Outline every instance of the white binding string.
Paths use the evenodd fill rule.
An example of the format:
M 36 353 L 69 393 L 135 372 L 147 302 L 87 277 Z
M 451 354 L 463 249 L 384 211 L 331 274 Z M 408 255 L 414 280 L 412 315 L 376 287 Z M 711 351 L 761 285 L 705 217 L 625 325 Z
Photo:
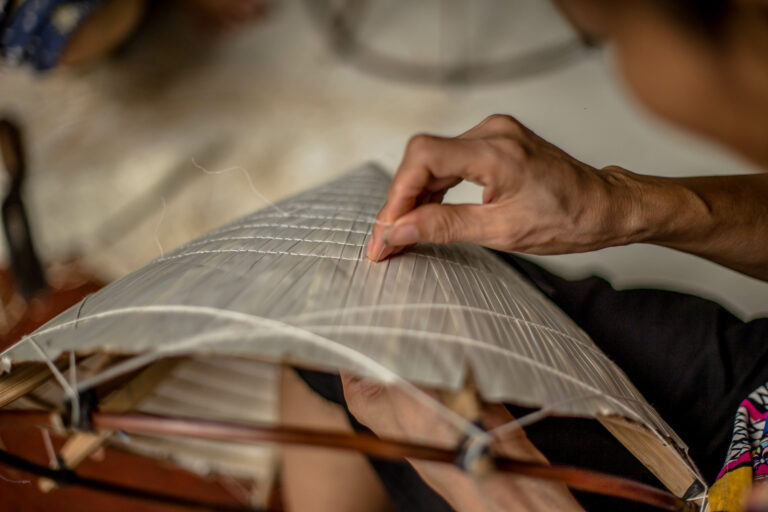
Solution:
M 198 164 L 194 157 L 190 159 L 193 165 L 206 174 L 211 175 L 217 175 L 239 170 L 247 179 L 251 191 L 261 199 L 265 204 L 281 213 L 284 216 L 289 216 L 290 214 L 265 197 L 262 193 L 258 191 L 253 182 L 250 175 L 246 169 L 240 166 L 236 166 L 216 171 L 211 171 Z
M 479 451 L 488 446 L 492 440 L 498 440 L 503 441 L 503 437 L 511 433 L 520 431 L 551 416 L 558 407 L 569 404 L 576 403 L 588 400 L 592 398 L 601 398 L 600 394 L 594 393 L 590 394 L 578 395 L 565 400 L 559 401 L 542 408 L 487 431 L 489 437 L 473 440 L 473 441 Z M 687 499 L 686 501 L 699 502 L 704 503 L 707 499 L 707 487 L 706 484 L 704 490 L 701 495 Z M 675 451 L 675 455 L 685 466 L 689 466 L 689 462 L 681 455 Z M 664 439 L 656 430 L 651 430 L 656 437 L 666 444 Z
M 368 371 L 383 383 L 401 385 L 404 390 L 438 413 L 463 433 L 473 438 L 486 436 L 485 431 L 463 418 L 423 392 L 394 372 L 368 356 L 333 340 L 299 327 L 275 320 L 244 313 L 203 306 L 175 305 L 166 306 L 141 306 L 115 309 L 78 318 L 79 323 L 128 314 L 157 314 L 168 313 L 202 315 L 244 323 L 263 329 L 265 327 L 293 335 L 295 339 L 310 343 L 337 354 L 360 368 Z M 81 392 L 135 368 L 171 354 L 185 352 L 211 342 L 223 341 L 223 335 L 229 333 L 237 338 L 258 335 L 257 330 L 246 332 L 230 329 L 223 329 L 184 339 L 174 344 L 164 344 L 161 349 L 155 352 L 146 353 L 114 366 L 98 375 L 80 382 L 77 389 Z M 45 335 L 65 328 L 74 324 L 76 320 L 71 320 L 36 332 L 33 336 Z M 37 343 L 28 335 L 27 337 L 36 347 Z M 48 362 L 49 360 L 38 346 L 39 350 Z
M 62 388 L 70 400 L 72 421 L 74 425 L 79 424 L 80 418 L 80 412 L 79 395 L 62 374 L 47 354 L 31 336 L 24 336 L 21 341 L 28 341 L 37 351 L 51 371 L 55 378 Z
M 642 417 L 623 402 L 635 402 L 642 405 L 642 400 L 625 397 L 617 397 L 601 391 L 597 388 L 569 374 L 540 362 L 528 356 L 511 351 L 503 347 L 488 344 L 475 339 L 462 336 L 403 328 L 368 326 L 319 326 L 305 326 L 306 328 L 321 331 L 337 331 L 359 332 L 363 334 L 377 333 L 382 334 L 399 334 L 417 336 L 425 338 L 437 338 L 458 344 L 472 346 L 491 352 L 495 352 L 499 354 L 525 363 L 570 382 L 612 402 L 625 411 L 629 417 L 642 421 Z
M 577 395 L 548 405 L 518 418 L 515 418 L 509 422 L 489 430 L 488 434 L 496 439 L 500 439 L 510 433 L 515 432 L 539 422 L 551 416 L 558 408 L 562 406 L 585 401 L 591 398 L 600 398 L 602 395 L 595 393 Z
M 8 483 L 15 484 L 29 484 L 32 482 L 29 480 L 17 480 L 9 478 L 0 473 L 0 480 L 1 480 Z
M 564 337 L 604 358 L 609 359 L 595 346 L 577 338 L 571 334 L 527 319 L 513 316 L 509 314 L 476 307 L 458 304 L 440 303 L 405 303 L 403 304 L 384 304 L 360 306 L 349 306 L 349 307 L 315 311 L 280 317 L 282 321 L 295 321 L 302 322 L 309 318 L 339 315 L 344 315 L 372 311 L 376 312 L 385 310 L 445 309 L 487 315 L 514 322 L 520 323 Z
M 70 385 L 73 389 L 77 389 L 77 375 L 76 360 L 74 351 L 69 351 L 69 379 Z
M 47 454 L 49 459 L 49 467 L 52 469 L 59 469 L 59 464 L 58 459 L 56 455 L 50 435 L 47 429 L 42 428 L 40 429 L 43 440 L 43 443 Z
M 163 247 L 161 243 L 159 235 L 159 231 L 165 217 L 166 211 L 167 206 L 165 197 L 161 195 L 162 210 L 154 231 L 154 240 L 156 244 L 161 258 L 164 256 L 164 252 Z
M 202 306 L 175 305 L 173 306 L 141 306 L 115 309 L 82 317 L 76 320 L 72 320 L 35 332 L 35 336 L 45 335 L 65 328 L 75 323 L 101 319 L 128 314 L 159 313 L 198 314 L 247 323 L 263 327 L 267 324 L 277 329 L 294 333 L 305 339 L 310 338 L 317 344 L 345 356 L 349 361 L 354 362 L 371 371 L 382 381 L 390 383 L 401 381 L 417 391 L 419 395 L 424 395 L 421 391 L 398 375 L 369 357 L 330 339 L 307 329 L 282 322 L 249 314 Z M 470 338 L 454 335 L 440 334 L 441 338 L 461 344 L 469 345 L 525 362 L 542 370 L 555 375 L 587 390 L 592 394 L 597 394 L 621 408 L 631 418 L 641 419 L 639 415 L 623 402 L 630 401 L 643 404 L 627 397 L 614 397 L 570 375 L 521 354 L 515 353 L 501 347 L 489 345 Z M 386 328 L 386 333 L 419 335 L 426 338 L 438 336 L 434 333 L 397 328 Z M 458 415 L 453 414 L 452 423 L 467 433 L 465 425 L 472 425 L 472 431 L 476 434 L 483 431 L 462 418 L 459 425 L 457 421 Z M 99 375 L 80 383 L 78 389 L 83 390 L 104 381 Z M 331 326 L 330 330 L 364 330 L 359 326 Z M 183 350 L 198 347 L 200 342 L 183 343 Z M 368 325 L 364 332 L 384 331 Z M 329 326 L 316 326 L 315 329 L 327 329 Z M 439 404 L 430 398 L 432 407 Z M 110 370 L 117 371 L 118 365 Z M 147 353 L 151 358 L 153 353 Z M 447 410 L 440 404 L 441 409 Z
M 352 361 L 356 359 L 358 363 L 371 362 L 381 369 L 366 368 L 378 373 L 377 378 L 389 383 L 403 379 L 392 371 L 376 362 L 371 358 L 308 329 L 310 327 L 316 330 L 332 330 L 357 331 L 370 333 L 375 332 L 394 334 L 406 334 L 428 338 L 437 336 L 454 343 L 472 346 L 522 361 L 586 389 L 592 394 L 603 397 L 621 407 L 630 417 L 639 418 L 639 416 L 623 402 L 634 402 L 642 404 L 642 401 L 624 397 L 616 397 L 601 391 L 597 388 L 561 371 L 523 355 L 498 346 L 486 344 L 474 339 L 455 335 L 441 334 L 402 328 L 367 326 L 297 326 L 259 316 L 204 306 L 171 305 L 167 306 L 141 306 L 115 309 L 82 317 L 53 326 L 34 333 L 35 336 L 45 335 L 65 328 L 75 323 L 101 319 L 128 314 L 155 313 L 202 314 L 244 322 L 253 323 L 262 327 L 266 324 L 281 326 L 283 330 L 291 330 L 323 340 L 327 343 L 340 346 L 350 351 L 348 360 Z M 78 389 L 82 391 L 93 385 L 89 383 L 97 378 L 99 383 L 104 381 L 97 376 L 80 383 Z M 197 342 L 183 343 L 183 349 L 196 348 Z M 175 345 L 166 344 L 161 351 L 168 347 L 172 350 Z

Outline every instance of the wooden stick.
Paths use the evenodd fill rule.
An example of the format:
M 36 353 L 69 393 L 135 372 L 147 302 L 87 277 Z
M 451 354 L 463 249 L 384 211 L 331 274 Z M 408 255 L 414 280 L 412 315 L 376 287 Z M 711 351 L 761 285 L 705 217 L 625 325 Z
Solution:
M 52 376 L 49 368 L 43 363 L 24 363 L 6 375 L 0 376 L 0 407 L 3 407 L 37 388 Z M 59 370 L 63 370 L 67 364 L 66 358 L 61 357 L 54 363 Z

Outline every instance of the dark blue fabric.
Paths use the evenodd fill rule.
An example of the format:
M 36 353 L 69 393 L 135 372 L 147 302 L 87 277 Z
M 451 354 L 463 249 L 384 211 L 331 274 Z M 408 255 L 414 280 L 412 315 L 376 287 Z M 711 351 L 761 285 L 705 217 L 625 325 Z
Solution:
M 19 65 L 28 64 L 38 70 L 47 70 L 56 66 L 70 37 L 93 10 L 106 0 L 24 0 L 16 9 L 12 0 L 0 0 L 4 2 L 0 10 L 0 54 L 6 62 Z

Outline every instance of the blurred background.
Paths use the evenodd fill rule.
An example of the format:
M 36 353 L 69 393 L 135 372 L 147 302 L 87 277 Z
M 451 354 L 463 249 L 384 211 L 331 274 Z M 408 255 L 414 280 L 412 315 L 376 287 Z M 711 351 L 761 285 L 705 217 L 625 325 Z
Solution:
M 755 169 L 706 141 L 696 140 L 649 116 L 625 93 L 613 67 L 610 48 L 588 48 L 546 1 L 534 0 L 422 0 L 418 2 L 395 0 L 273 0 L 248 9 L 248 15 L 233 20 L 220 15 L 202 0 L 143 3 L 134 28 L 108 56 L 41 72 L 7 58 L 0 68 L 0 112 L 14 118 L 24 129 L 29 170 L 23 193 L 40 258 L 45 262 L 80 257 L 84 267 L 109 282 L 217 226 L 266 205 L 260 194 L 273 202 L 334 177 L 366 161 L 375 160 L 394 173 L 407 139 L 416 132 L 458 135 L 492 113 L 512 114 L 539 134 L 592 166 L 619 165 L 637 172 L 667 176 L 745 173 Z M 631 246 L 578 255 L 540 258 L 545 264 L 571 277 L 598 271 L 620 287 L 655 285 L 688 291 L 719 300 L 745 319 L 768 313 L 768 285 L 688 255 L 652 246 Z M 461 184 L 447 199 L 454 202 L 480 202 L 479 188 Z M 242 170 L 248 174 L 259 193 L 253 192 Z M 9 177 L 0 177 L 1 189 L 9 187 Z

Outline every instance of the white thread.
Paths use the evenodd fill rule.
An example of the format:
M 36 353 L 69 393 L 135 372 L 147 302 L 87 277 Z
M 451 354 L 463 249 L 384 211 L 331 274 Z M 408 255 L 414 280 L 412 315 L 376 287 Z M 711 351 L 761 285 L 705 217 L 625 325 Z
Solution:
M 284 251 L 267 251 L 251 249 L 221 249 L 223 250 L 205 251 L 199 251 L 172 256 L 162 259 L 157 260 L 155 262 L 166 261 L 196 254 L 227 253 L 232 252 L 241 253 L 278 254 L 296 256 L 303 256 L 337 260 L 360 261 L 359 259 L 327 256 L 316 254 L 291 253 Z M 487 345 L 470 338 L 463 338 L 491 350 L 497 349 L 503 351 L 504 348 Z M 562 372 L 558 372 L 581 385 L 586 386 L 593 390 L 597 389 L 574 378 Z M 442 259 L 426 255 L 419 255 L 428 258 L 434 258 L 447 263 L 454 263 L 461 266 L 465 266 L 463 264 Z M 521 322 L 530 324 L 545 330 L 552 329 L 545 326 L 528 322 L 520 318 Z M 540 365 L 544 368 L 552 368 L 544 365 L 531 358 L 525 358 L 534 365 Z M 573 337 L 555 330 L 551 330 L 556 333 L 560 334 L 576 341 Z M 525 357 L 510 351 L 509 356 L 515 358 L 514 356 Z M 419 331 L 414 331 L 426 335 L 431 333 Z M 355 326 L 342 326 L 346 330 Z M 320 326 L 321 329 L 327 326 Z M 478 271 L 480 269 L 471 269 Z M 396 328 L 387 328 L 393 330 Z
M 343 207 L 339 205 L 328 205 L 313 203 L 303 203 L 299 202 L 293 203 L 292 201 L 291 206 L 298 208 L 305 208 L 311 210 L 339 211 L 344 212 L 359 213 L 362 209 L 359 207 Z
M 283 255 L 309 257 L 339 261 L 353 261 L 357 262 L 362 261 L 360 258 L 338 257 L 318 254 L 302 253 L 296 253 L 284 251 L 275 251 L 251 249 L 218 249 L 216 250 L 210 250 L 196 251 L 157 259 L 152 263 L 159 263 L 190 256 L 208 254 L 246 253 L 251 253 L 273 255 Z
M 558 369 L 535 360 L 528 356 L 510 351 L 502 347 L 491 345 L 475 339 L 450 334 L 391 327 L 363 326 L 305 326 L 305 328 L 320 331 L 360 331 L 370 335 L 374 332 L 389 334 L 404 334 L 429 338 L 437 337 L 445 341 L 452 341 L 459 344 L 474 346 L 487 351 L 499 353 L 513 359 L 527 363 L 533 366 L 571 382 L 613 402 L 627 412 L 630 418 L 641 420 L 638 414 L 623 403 L 624 401 L 637 403 L 646 406 L 641 399 L 634 399 L 627 397 L 618 397 L 601 391 L 597 388 L 570 375 Z
M 1 480 L 8 483 L 15 484 L 29 484 L 32 482 L 29 480 L 15 480 L 7 477 L 0 473 L 0 480 Z
M 69 382 L 72 389 L 75 390 L 77 389 L 77 373 L 76 360 L 74 351 L 69 351 Z
M 327 220 L 353 222 L 362 222 L 376 224 L 382 224 L 389 225 L 392 223 L 387 223 L 383 221 L 379 221 L 373 216 L 352 218 L 340 216 L 332 216 L 314 215 L 302 214 L 293 212 L 289 215 L 293 218 L 300 218 L 316 220 Z M 249 216 L 247 218 L 251 220 L 258 220 L 262 218 L 284 218 L 284 215 L 266 214 L 262 214 L 260 210 Z M 258 213 L 258 217 L 254 216 Z
M 240 253 L 250 253 L 280 255 L 310 257 L 340 261 L 362 262 L 366 259 L 363 253 L 357 258 L 328 256 L 319 254 L 290 252 L 288 251 L 273 251 L 253 249 L 218 249 L 212 250 L 195 251 L 156 259 L 151 264 L 155 264 L 196 255 L 213 254 Z M 411 251 L 407 255 L 435 260 L 443 264 L 448 264 L 457 266 L 471 272 L 483 273 L 491 277 L 502 286 L 508 287 L 507 283 L 503 280 L 499 279 L 497 275 L 488 270 L 473 267 L 459 262 L 446 259 L 417 252 Z
M 147 314 L 170 313 L 204 315 L 250 324 L 263 329 L 265 326 L 295 335 L 297 340 L 312 343 L 337 354 L 371 372 L 382 382 L 391 384 L 398 383 L 407 392 L 435 410 L 457 428 L 471 437 L 486 436 L 485 432 L 436 401 L 388 368 L 369 357 L 351 348 L 325 337 L 302 328 L 274 320 L 243 313 L 202 306 L 172 305 L 174 306 L 149 306 L 122 308 L 82 317 L 78 321 L 83 322 L 128 314 Z M 177 351 L 201 346 L 199 339 L 211 338 L 213 342 L 222 340 L 221 331 L 185 339 L 175 345 L 166 344 L 154 354 L 156 359 Z M 126 363 L 121 363 L 100 375 L 80 382 L 77 390 L 83 391 L 103 381 L 103 375 L 118 373 L 114 369 Z M 75 323 L 74 319 L 61 324 L 36 332 L 35 337 L 60 330 Z M 153 355 L 147 352 L 142 359 L 142 363 Z M 260 331 L 254 329 L 248 333 L 254 335 Z M 237 331 L 236 335 L 241 338 L 244 333 Z M 31 337 L 27 337 L 33 344 L 38 345 Z
M 257 190 L 253 183 L 250 175 L 244 167 L 236 166 L 216 171 L 210 171 L 199 165 L 193 157 L 191 161 L 193 165 L 205 173 L 211 175 L 217 175 L 239 170 L 244 174 L 252 191 L 264 202 L 269 206 L 277 210 L 284 216 L 288 216 L 289 214 L 267 198 Z
M 356 258 L 328 256 L 319 254 L 290 252 L 286 251 L 273 251 L 253 249 L 218 249 L 214 250 L 195 251 L 190 253 L 184 253 L 157 259 L 152 262 L 154 264 L 180 258 L 197 255 L 210 254 L 243 253 L 269 254 L 311 257 L 341 261 L 350 261 L 359 262 L 364 260 L 364 257 Z M 483 269 L 475 268 L 465 264 L 437 257 L 416 252 L 409 252 L 408 255 L 435 260 L 445 264 L 455 265 L 470 271 L 484 273 L 493 276 L 492 273 Z
M 433 303 L 429 304 L 417 303 L 407 303 L 403 304 L 393 304 L 358 306 L 302 313 L 281 318 L 281 320 L 302 321 L 308 318 L 328 315 L 353 313 L 374 310 L 374 311 L 389 310 L 429 309 L 438 308 L 450 309 L 488 315 L 534 327 L 566 338 L 580 345 L 605 359 L 610 359 L 596 347 L 565 332 L 522 318 L 512 316 L 508 314 L 484 309 L 476 307 L 457 304 L 447 304 Z
M 510 422 L 504 424 L 487 431 L 493 437 L 500 438 L 507 433 L 522 429 L 543 420 L 551 415 L 558 406 L 585 400 L 596 397 L 600 397 L 600 395 L 595 393 L 588 393 L 590 394 L 579 395 L 550 404 L 536 411 L 527 414 Z
M 167 207 L 165 197 L 161 196 L 162 209 L 161 214 L 154 231 L 154 239 L 159 251 L 161 259 L 164 255 L 164 251 L 161 242 L 160 243 L 159 231 L 165 216 Z
M 75 425 L 79 424 L 79 415 L 80 411 L 79 402 L 79 396 L 67 381 L 56 366 L 36 341 L 30 336 L 24 336 L 21 340 L 30 342 L 43 359 L 60 385 L 70 400 L 72 421 Z
M 378 262 L 381 260 L 381 256 L 382 256 L 387 246 L 388 246 L 387 243 L 384 243 L 381 248 L 379 252 L 374 261 L 374 262 Z
M 339 343 L 307 329 L 277 321 L 243 313 L 235 312 L 208 307 L 174 305 L 176 306 L 147 306 L 116 309 L 79 318 L 80 322 L 101 319 L 124 314 L 154 313 L 158 312 L 208 315 L 256 324 L 263 327 L 264 322 L 273 326 L 278 325 L 289 331 L 296 331 L 301 334 L 298 338 L 308 337 L 312 339 L 319 339 L 338 347 L 340 351 L 348 355 L 350 361 L 357 359 L 365 367 L 372 369 L 378 368 L 380 379 L 385 382 L 393 382 L 403 379 L 369 357 Z M 427 337 L 439 336 L 443 339 L 474 346 L 484 350 L 500 353 L 514 359 L 526 362 L 547 372 L 552 373 L 614 403 L 627 412 L 629 417 L 639 419 L 639 415 L 622 402 L 636 402 L 644 406 L 644 402 L 626 397 L 615 397 L 552 367 L 548 366 L 529 357 L 515 353 L 503 348 L 486 344 L 474 339 L 458 336 L 395 328 L 386 328 L 387 333 L 396 332 Z M 363 330 L 367 333 L 384 330 L 369 326 L 331 326 L 330 330 Z M 72 320 L 35 333 L 37 336 L 60 330 L 76 322 Z M 94 379 L 80 383 L 79 390 L 88 389 Z M 183 345 L 195 347 L 196 343 L 185 341 Z M 329 326 L 318 326 L 318 330 L 325 329 Z M 31 338 L 26 337 L 36 345 Z M 391 380 L 394 375 L 395 381 Z
M 184 245 L 184 248 L 189 248 L 204 245 L 208 243 L 219 242 L 225 242 L 239 240 L 273 240 L 282 241 L 305 242 L 325 244 L 359 248 L 364 247 L 360 244 L 348 243 L 329 240 L 317 240 L 297 238 L 270 236 L 243 236 L 239 237 L 230 237 L 206 239 Z
M 210 235 L 218 235 L 241 229 L 258 228 L 277 228 L 300 229 L 323 231 L 358 234 L 361 235 L 366 235 L 370 234 L 370 231 L 347 229 L 319 226 L 298 225 L 270 223 L 263 224 L 246 224 L 228 227 L 210 232 Z
M 43 439 L 44 446 L 49 459 L 49 468 L 54 469 L 60 468 L 59 467 L 58 459 L 55 452 L 49 432 L 45 429 L 40 429 Z

